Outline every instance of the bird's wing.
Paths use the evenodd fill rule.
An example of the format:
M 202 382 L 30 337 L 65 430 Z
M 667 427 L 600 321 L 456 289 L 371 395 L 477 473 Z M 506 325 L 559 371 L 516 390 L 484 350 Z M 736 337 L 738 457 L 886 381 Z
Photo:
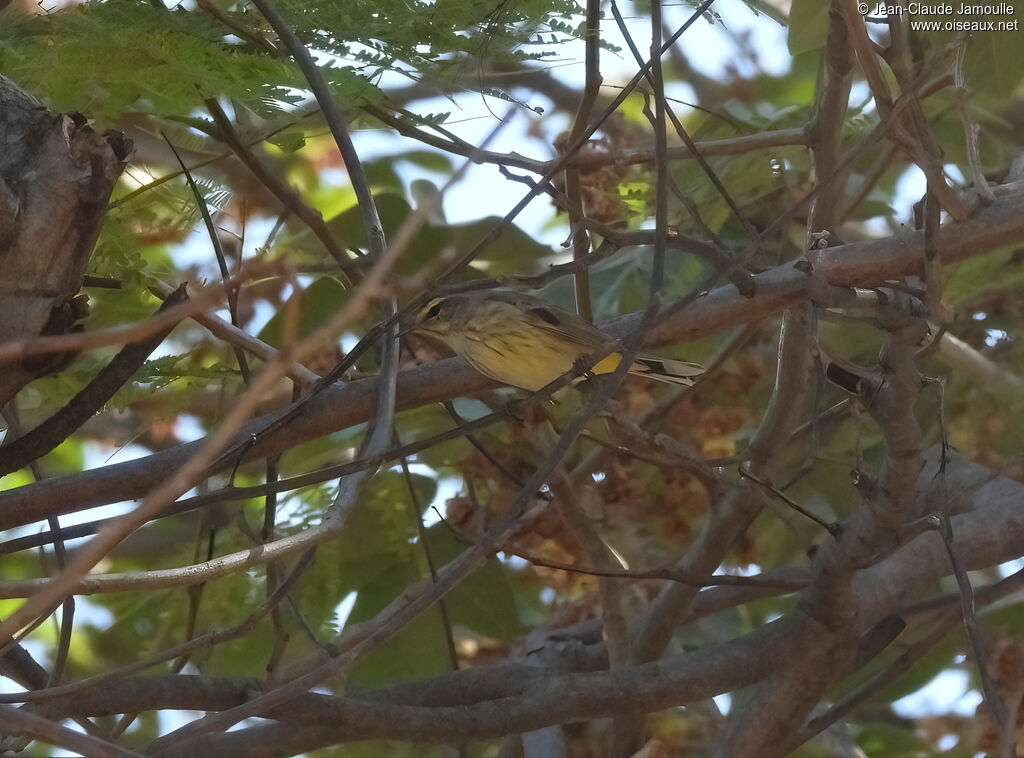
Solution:
M 647 355 L 637 356 L 630 373 L 641 375 L 664 382 L 691 386 L 694 382 L 694 378 L 705 372 L 705 368 L 699 364 Z
M 536 328 L 559 338 L 564 339 L 581 346 L 584 352 L 593 351 L 614 338 L 593 325 L 578 317 L 569 313 L 547 305 L 540 305 L 529 308 L 527 316 Z
M 548 333 L 557 338 L 569 341 L 580 345 L 583 352 L 592 351 L 612 338 L 601 330 L 575 315 L 537 298 L 516 293 L 492 293 L 492 297 L 496 297 L 517 307 L 534 328 Z

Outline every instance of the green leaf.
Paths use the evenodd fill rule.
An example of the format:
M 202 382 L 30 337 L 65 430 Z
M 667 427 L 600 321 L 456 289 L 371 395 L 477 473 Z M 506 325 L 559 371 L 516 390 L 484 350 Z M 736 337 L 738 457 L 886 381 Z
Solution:
M 944 298 L 951 305 L 963 304 L 990 292 L 1024 290 L 1024 268 L 1021 264 L 1021 251 L 1013 249 L 1002 249 L 983 255 L 970 258 L 947 268 L 945 273 L 946 279 L 943 289 Z
M 983 97 L 995 97 L 1002 101 L 1009 97 L 1019 85 L 1024 65 L 1024 46 L 1020 45 L 1020 30 L 999 30 L 999 24 L 1008 22 L 1013 23 L 1018 17 L 1012 14 L 982 14 L 958 17 L 956 21 L 983 25 L 991 23 L 997 28 L 970 34 L 963 68 L 968 91 L 973 95 Z M 944 30 L 917 30 L 912 37 L 912 43 L 926 47 L 928 54 L 934 54 L 955 40 L 962 31 Z M 943 16 L 918 16 L 920 20 L 945 21 L 953 19 Z
M 213 17 L 181 8 L 168 9 L 136 0 L 110 0 L 86 3 L 49 14 L 36 15 L 18 23 L 0 25 L 0 67 L 27 87 L 44 93 L 56 110 L 83 112 L 109 123 L 132 111 L 191 117 L 205 96 L 222 95 L 233 98 L 262 115 L 278 114 L 300 100 L 295 92 L 307 86 L 300 72 L 290 61 L 253 53 L 247 46 L 225 43 L 223 29 Z M 348 69 L 334 73 L 333 82 L 353 102 L 358 102 L 373 89 L 363 78 Z M 102 54 L 97 54 L 97 41 L 102 39 Z
M 828 31 L 830 3 L 819 0 L 792 0 L 789 17 L 789 31 L 787 41 L 789 52 L 793 55 L 822 48 L 825 45 Z
M 435 263 L 442 252 L 451 249 L 457 254 L 465 253 L 502 221 L 499 217 L 487 217 L 473 222 L 446 225 L 424 222 L 402 255 L 396 268 L 399 273 L 411 274 L 421 270 L 423 266 Z M 510 224 L 504 226 L 502 235 L 482 251 L 475 260 L 492 276 L 539 269 L 553 252 L 550 248 L 535 241 L 516 226 Z M 328 227 L 342 247 L 366 249 L 366 238 L 361 215 L 358 206 L 353 206 L 327 221 Z M 412 208 L 404 197 L 393 192 L 385 192 L 374 196 L 386 240 L 393 240 L 395 235 L 412 212 Z M 463 277 L 478 275 L 464 272 Z
M 396 158 L 403 161 L 407 161 L 419 167 L 440 173 L 445 173 L 452 170 L 453 164 L 453 160 L 446 154 L 441 152 L 428 150 L 411 150 L 400 153 Z
M 903 727 L 879 723 L 875 723 L 863 727 L 856 740 L 857 744 L 869 755 L 885 756 L 885 758 L 925 758 L 938 755 L 936 748 L 926 740 L 916 734 L 911 726 Z
M 302 132 L 285 131 L 272 136 L 267 141 L 277 147 L 283 152 L 288 153 L 294 153 L 306 146 L 306 135 Z
M 964 642 L 961 635 L 952 634 L 916 662 L 911 668 L 875 694 L 871 701 L 883 705 L 919 691 L 950 666 L 954 657 Z M 893 645 L 891 649 L 880 655 L 866 666 L 847 677 L 835 688 L 834 697 L 839 700 L 862 686 L 894 665 L 893 659 L 923 635 L 919 633 L 905 633 Z
M 446 601 L 452 624 L 464 626 L 479 634 L 510 643 L 522 633 L 514 592 L 508 579 L 506 566 L 493 557 L 486 564 L 457 586 L 449 595 Z M 447 524 L 437 523 L 428 530 L 428 541 L 435 564 L 442 565 L 452 560 L 468 547 L 456 539 Z
M 549 263 L 554 252 L 549 246 L 540 244 L 514 224 L 506 224 L 499 216 L 490 216 L 477 221 L 445 227 L 445 240 L 461 255 L 473 247 L 497 225 L 502 224 L 502 232 L 498 239 L 487 245 L 475 259 L 475 267 L 484 269 L 487 276 L 500 276 L 526 271 L 540 271 Z
M 451 668 L 443 620 L 437 608 L 432 608 L 414 619 L 391 638 L 358 662 L 350 671 L 349 682 L 357 689 L 374 687 L 398 681 L 409 681 L 443 673 Z M 411 562 L 392 564 L 361 588 L 349 619 L 350 623 L 357 623 L 373 617 L 422 575 L 417 565 Z
M 404 188 L 404 184 L 396 166 L 396 159 L 390 156 L 364 162 L 363 167 L 372 190 L 376 192 L 401 192 Z
M 267 323 L 258 335 L 261 340 L 276 348 L 283 347 L 284 329 L 290 314 L 290 309 L 294 308 L 297 312 L 296 330 L 292 338 L 296 340 L 307 337 L 328 321 L 350 297 L 350 293 L 336 280 L 327 276 L 318 278 L 311 284 L 290 299 Z

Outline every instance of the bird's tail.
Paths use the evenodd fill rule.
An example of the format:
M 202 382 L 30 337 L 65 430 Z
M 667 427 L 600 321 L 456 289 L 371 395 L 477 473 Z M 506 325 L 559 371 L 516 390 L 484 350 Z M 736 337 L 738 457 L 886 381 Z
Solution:
M 705 371 L 704 367 L 698 364 L 688 362 L 648 356 L 642 356 L 637 358 L 631 368 L 630 373 L 669 383 L 690 386 L 694 384 L 694 377 L 698 376 Z

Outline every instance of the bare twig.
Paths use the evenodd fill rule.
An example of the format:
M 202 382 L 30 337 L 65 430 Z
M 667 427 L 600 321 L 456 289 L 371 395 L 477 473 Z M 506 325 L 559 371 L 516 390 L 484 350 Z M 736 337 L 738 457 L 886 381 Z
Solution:
M 960 612 L 982 686 L 982 693 L 995 718 L 1000 725 L 1005 725 L 1010 718 L 1010 711 L 995 684 L 990 666 L 990 661 L 977 623 L 975 594 L 969 578 L 954 549 L 954 535 L 951 521 L 948 513 L 942 512 L 932 518 L 936 530 L 941 537 L 950 562 L 951 569 L 956 580 L 960 598 Z
M 308 50 L 277 10 L 271 0 L 252 0 L 273 28 L 298 65 L 311 88 L 343 159 L 356 195 L 371 256 L 375 261 L 383 255 L 386 244 L 379 216 L 360 160 L 349 135 L 346 123 L 319 69 Z
M 473 148 L 451 139 L 438 137 L 414 126 L 406 120 L 395 117 L 379 106 L 367 103 L 361 109 L 405 136 L 449 153 L 472 159 L 477 162 L 525 170 L 541 176 L 554 176 L 550 169 L 562 159 L 546 161 L 525 157 L 516 153 L 505 154 Z M 808 145 L 810 139 L 804 130 L 793 128 L 694 143 L 696 151 L 688 147 L 670 147 L 666 152 L 666 160 L 694 160 L 698 153 L 705 157 L 736 155 L 779 147 Z M 585 171 L 598 169 L 607 166 L 622 166 L 650 164 L 655 161 L 654 149 L 642 150 L 626 150 L 619 153 L 595 152 L 576 153 L 563 165 Z
M 65 696 L 72 696 L 101 684 L 115 681 L 168 661 L 187 657 L 194 652 L 245 636 L 283 600 L 312 560 L 313 552 L 307 551 L 296 563 L 289 575 L 275 587 L 274 592 L 258 605 L 246 619 L 232 627 L 192 638 L 185 642 L 133 663 L 79 681 L 58 686 L 40 687 L 22 694 L 18 699 L 5 698 L 0 694 L 0 702 L 30 702 Z

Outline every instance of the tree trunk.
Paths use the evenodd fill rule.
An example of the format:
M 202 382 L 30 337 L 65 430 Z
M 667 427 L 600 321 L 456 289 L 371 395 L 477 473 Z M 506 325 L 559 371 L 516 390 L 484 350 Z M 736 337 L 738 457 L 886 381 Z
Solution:
M 80 115 L 55 115 L 3 76 L 0 76 L 0 276 L 0 343 L 71 331 L 77 316 L 73 299 L 80 289 L 87 261 L 100 231 L 109 196 L 131 150 L 131 142 L 118 132 L 97 135 Z M 34 377 L 57 370 L 69 355 L 35 355 L 0 361 L 0 405 L 4 404 Z

